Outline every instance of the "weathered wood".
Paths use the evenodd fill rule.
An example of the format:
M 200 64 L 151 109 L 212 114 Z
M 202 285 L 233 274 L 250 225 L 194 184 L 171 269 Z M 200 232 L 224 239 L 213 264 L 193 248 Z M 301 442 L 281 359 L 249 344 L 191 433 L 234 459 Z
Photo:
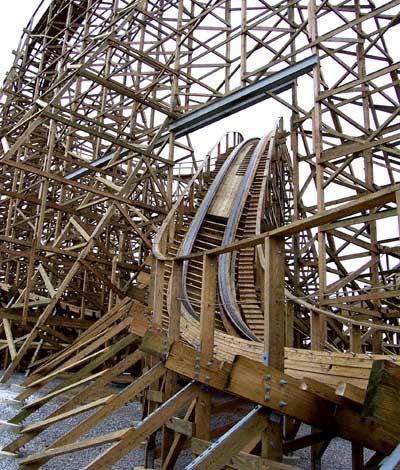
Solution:
M 371 193 L 365 196 L 360 196 L 356 202 L 341 205 L 333 209 L 328 209 L 306 219 L 300 220 L 293 223 L 250 238 L 246 240 L 233 243 L 229 245 L 222 247 L 191 254 L 186 256 L 178 256 L 177 259 L 185 260 L 204 256 L 205 254 L 212 255 L 217 255 L 242 249 L 255 246 L 264 242 L 266 237 L 287 237 L 311 228 L 326 224 L 332 221 L 352 215 L 396 200 L 396 193 L 399 189 L 397 184 L 392 187 Z
M 290 441 L 286 441 L 283 445 L 283 449 L 285 453 L 290 453 L 300 449 L 326 441 L 331 439 L 333 437 L 329 433 L 322 431 L 316 432 Z
M 365 424 L 360 415 L 350 405 L 344 404 L 333 413 L 334 404 L 329 402 L 306 391 L 300 390 L 298 381 L 285 374 L 244 357 L 240 357 L 231 365 L 223 364 L 216 360 L 209 369 L 195 369 L 197 351 L 180 342 L 175 342 L 172 347 L 166 363 L 166 367 L 188 377 L 216 388 L 247 399 L 315 426 L 324 429 L 328 426 L 331 433 L 357 442 L 383 453 L 389 453 L 396 443 L 394 436 L 389 432 L 381 431 L 379 437 L 376 426 L 372 423 Z M 265 385 L 271 386 L 268 400 L 266 401 Z M 247 387 L 250 382 L 253 387 Z
M 88 385 L 85 389 L 81 391 L 71 398 L 63 405 L 49 415 L 46 419 L 56 418 L 64 413 L 74 410 L 78 406 L 90 399 L 95 399 L 103 393 L 105 386 L 130 367 L 143 359 L 143 353 L 138 350 L 128 356 L 92 383 Z M 24 445 L 37 435 L 37 432 L 33 431 L 28 434 L 22 435 L 20 438 L 6 446 L 5 450 L 13 452 L 17 451 L 20 447 Z M 18 413 L 11 421 L 15 423 L 19 423 L 25 418 L 26 414 L 24 413 Z
M 362 414 L 363 418 L 370 422 L 374 422 L 393 435 L 397 435 L 400 430 L 400 411 L 398 405 L 398 398 L 400 391 L 400 367 L 396 364 L 386 361 L 374 361 L 372 367 L 365 398 Z
M 186 405 L 192 401 L 199 391 L 199 387 L 193 383 L 189 384 L 152 413 L 136 428 L 132 429 L 122 436 L 120 440 L 85 467 L 87 470 L 91 469 L 95 470 L 105 469 L 120 459 L 139 444 L 144 438 L 157 430 Z
M 164 368 L 162 364 L 158 364 L 148 371 L 119 393 L 112 396 L 109 400 L 105 401 L 101 407 L 90 416 L 52 443 L 49 448 L 55 448 L 65 446 L 72 443 L 91 429 L 100 423 L 130 400 L 134 398 L 137 394 L 141 392 L 164 374 Z M 45 457 L 40 461 L 44 462 L 47 460 Z
M 264 307 L 264 364 L 283 371 L 284 367 L 285 323 L 284 286 L 284 261 L 283 248 L 284 244 L 282 238 L 268 237 L 265 241 L 265 262 Z M 262 457 L 268 459 L 275 461 L 282 461 L 283 420 L 281 419 L 271 421 L 262 434 Z M 270 395 L 266 389 L 266 398 Z
M 202 284 L 201 299 L 200 326 L 200 344 L 201 360 L 207 362 L 213 359 L 214 337 L 214 321 L 216 305 L 217 269 L 217 258 L 212 256 L 205 255 L 203 259 Z

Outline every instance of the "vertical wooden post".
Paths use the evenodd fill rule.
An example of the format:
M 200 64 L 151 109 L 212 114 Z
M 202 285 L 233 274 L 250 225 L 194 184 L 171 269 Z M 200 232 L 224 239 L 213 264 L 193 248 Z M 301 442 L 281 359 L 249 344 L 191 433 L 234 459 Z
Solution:
M 363 470 L 364 468 L 364 455 L 363 446 L 357 443 L 353 442 L 352 443 L 352 470 Z
M 240 65 L 241 85 L 245 87 L 246 81 L 246 69 L 247 59 L 246 52 L 247 36 L 246 32 L 247 22 L 247 0 L 242 0 L 241 3 L 241 61 Z
M 312 133 L 316 167 L 317 205 L 319 211 L 325 210 L 324 195 L 324 186 L 323 163 L 321 162 L 322 150 L 321 123 L 321 105 L 318 99 L 321 86 L 321 76 L 319 62 L 313 69 L 314 93 L 314 105 L 312 117 L 313 125 Z M 319 299 L 321 305 L 323 303 L 326 284 L 326 250 L 325 233 L 319 228 L 317 237 L 318 243 L 318 262 L 319 284 Z M 310 312 L 311 322 L 311 348 L 317 350 L 321 350 L 325 343 L 325 333 L 326 323 L 320 315 L 314 312 Z M 318 36 L 315 0 L 310 0 L 308 13 L 309 19 L 309 29 L 312 42 L 316 40 Z M 318 48 L 316 45 L 313 49 L 313 53 L 318 55 Z
M 202 281 L 201 304 L 200 327 L 200 347 L 202 358 L 205 360 L 212 360 L 214 343 L 214 324 L 215 312 L 216 294 L 217 272 L 217 258 L 212 255 L 203 255 L 203 262 Z
M 265 268 L 264 301 L 264 351 L 265 349 L 264 362 L 268 365 L 274 367 L 280 370 L 284 369 L 285 314 L 284 295 L 284 263 L 283 240 L 279 238 L 267 237 L 265 241 L 265 256 L 266 264 Z M 282 461 L 282 443 L 283 427 L 282 420 L 276 422 L 271 420 L 262 436 L 262 457 L 268 459 L 278 461 Z
M 172 268 L 172 287 L 170 293 L 169 318 L 169 336 L 171 341 L 175 341 L 179 339 L 180 329 L 181 306 L 182 284 L 182 280 L 183 262 L 178 260 L 174 260 Z
M 183 265 L 182 261 L 174 260 L 172 268 L 172 273 L 170 297 L 169 302 L 169 329 L 168 334 L 171 342 L 179 340 L 180 330 L 181 304 L 182 278 Z M 177 390 L 177 373 L 168 370 L 165 375 L 165 379 L 164 396 L 166 400 L 172 396 Z M 163 430 L 162 445 L 162 461 L 164 461 L 168 455 L 168 453 L 173 441 L 174 435 L 173 431 L 164 426 Z
M 265 274 L 264 322 L 264 345 L 267 356 L 267 361 L 269 365 L 283 371 L 284 367 L 284 335 L 285 328 L 284 281 L 284 264 L 283 241 L 281 238 L 268 237 L 265 240 L 265 259 L 266 261 Z
M 204 255 L 203 260 L 201 302 L 200 325 L 200 342 L 199 346 L 200 356 L 200 361 L 205 368 L 211 363 L 213 358 L 214 338 L 214 324 L 216 296 L 217 274 L 217 257 L 210 255 Z M 196 437 L 205 440 L 210 440 L 211 396 L 207 386 L 202 386 L 196 405 L 195 421 L 196 427 Z
M 377 241 L 377 226 L 375 220 L 371 220 L 367 225 L 367 232 L 369 232 L 371 264 L 370 268 L 371 288 L 377 288 L 380 283 L 379 274 L 379 259 Z M 365 36 L 362 23 L 358 23 L 356 27 L 358 40 L 356 48 L 357 56 L 357 63 L 358 75 L 362 80 L 366 77 Z M 363 126 L 366 130 L 371 128 L 371 116 L 369 107 L 370 93 L 367 81 L 363 81 L 360 85 L 362 96 L 363 122 Z M 374 168 L 372 154 L 372 149 L 364 149 L 363 154 L 366 187 L 373 189 L 374 185 Z M 383 354 L 383 336 L 381 331 L 375 331 L 372 337 L 372 346 L 374 354 Z M 359 0 L 355 0 L 355 8 L 356 18 L 361 18 L 362 14 Z M 374 299 L 372 303 L 375 310 L 379 308 L 380 304 L 379 300 Z
M 361 335 L 361 331 L 360 326 L 356 325 L 351 325 L 350 328 L 350 348 L 351 352 L 356 353 L 361 353 L 362 351 Z
M 293 347 L 294 345 L 294 323 L 295 307 L 293 303 L 288 301 L 286 304 L 285 327 L 285 346 L 289 347 Z
M 162 324 L 162 313 L 164 297 L 164 272 L 165 270 L 164 261 L 156 259 L 154 261 L 154 276 L 153 289 L 152 302 L 151 302 L 153 309 L 153 318 L 152 320 L 155 327 L 161 328 Z
M 321 104 L 318 98 L 321 90 L 321 73 L 319 61 L 313 71 L 314 97 L 314 105 L 312 117 L 312 132 L 313 148 L 315 156 L 316 172 L 317 202 L 318 211 L 322 211 L 325 209 L 324 186 L 324 168 L 321 160 L 322 154 L 322 140 L 321 129 L 322 125 L 321 108 Z M 318 261 L 319 289 L 318 293 L 320 305 L 323 304 L 326 285 L 326 248 L 325 233 L 318 227 L 317 239 L 318 245 Z M 310 312 L 310 326 L 311 348 L 315 350 L 322 350 L 325 344 L 326 328 L 326 323 L 322 316 L 315 312 Z M 308 7 L 309 30 L 311 41 L 316 41 L 318 37 L 316 2 L 315 0 L 310 0 Z M 311 470 L 318 470 L 321 466 L 321 459 L 320 446 L 311 446 Z M 318 46 L 313 46 L 313 54 L 319 55 Z
M 396 191 L 396 198 L 397 210 L 398 222 L 399 238 L 400 236 L 400 191 Z

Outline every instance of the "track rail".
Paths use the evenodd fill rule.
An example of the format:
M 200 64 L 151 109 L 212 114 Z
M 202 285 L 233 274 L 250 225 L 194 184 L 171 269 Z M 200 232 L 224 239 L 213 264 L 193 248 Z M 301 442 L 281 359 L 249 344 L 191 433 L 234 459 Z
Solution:
M 242 217 L 245 206 L 249 196 L 249 192 L 260 164 L 262 158 L 268 147 L 273 146 L 273 137 L 274 133 L 270 133 L 262 138 L 257 145 L 252 154 L 241 183 L 237 191 L 233 205 L 233 209 L 229 217 L 223 239 L 223 245 L 230 244 L 235 240 L 240 220 Z M 224 308 L 235 327 L 244 337 L 255 341 L 259 340 L 243 319 L 237 299 L 234 276 L 234 269 L 232 253 L 227 253 L 219 256 L 218 273 L 218 277 L 219 291 Z M 260 213 L 255 216 L 259 217 Z

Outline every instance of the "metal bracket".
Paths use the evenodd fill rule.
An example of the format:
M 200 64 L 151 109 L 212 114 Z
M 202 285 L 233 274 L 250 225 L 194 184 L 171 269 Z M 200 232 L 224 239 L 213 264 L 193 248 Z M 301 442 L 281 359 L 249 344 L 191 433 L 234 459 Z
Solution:
M 265 351 L 263 354 L 262 361 L 265 366 L 269 366 L 269 352 Z

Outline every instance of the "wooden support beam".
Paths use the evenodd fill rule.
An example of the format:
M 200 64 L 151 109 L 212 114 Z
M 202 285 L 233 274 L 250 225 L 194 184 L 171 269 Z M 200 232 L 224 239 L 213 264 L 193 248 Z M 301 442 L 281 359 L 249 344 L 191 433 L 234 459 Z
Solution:
M 324 431 L 316 432 L 290 441 L 286 441 L 283 445 L 283 449 L 285 454 L 317 444 L 319 444 L 328 440 L 329 441 L 333 436 Z
M 197 395 L 199 390 L 199 386 L 192 382 L 178 392 L 152 413 L 139 424 L 137 428 L 131 430 L 122 436 L 117 443 L 107 450 L 85 467 L 85 470 L 104 470 L 109 469 L 112 464 L 119 460 L 125 455 L 140 444 L 146 437 L 152 434 L 180 411 L 184 406 L 189 404 Z
M 374 422 L 393 436 L 399 436 L 400 430 L 400 409 L 398 405 L 398 398 L 400 394 L 400 366 L 392 362 L 379 360 L 373 362 L 371 373 L 366 393 L 362 414 L 363 418 L 369 423 Z
M 177 458 L 178 458 L 179 454 L 183 448 L 186 441 L 186 435 L 182 434 L 176 434 L 173 441 L 171 446 L 167 455 L 163 461 L 162 466 L 162 470 L 172 470 L 174 467 Z M 193 417 L 197 401 L 197 399 L 194 399 L 188 408 L 184 416 L 183 421 L 188 422 Z
M 159 363 L 137 379 L 119 393 L 114 395 L 102 404 L 100 408 L 87 418 L 55 441 L 49 446 L 49 449 L 65 446 L 74 442 L 84 435 L 129 401 L 131 400 L 146 388 L 161 377 L 165 372 L 163 365 Z M 41 465 L 48 460 L 45 455 L 41 461 Z
M 267 367 L 262 364 L 238 355 L 233 364 L 222 363 L 214 359 L 213 363 L 208 369 L 201 366 L 199 370 L 195 368 L 198 351 L 180 341 L 172 345 L 166 364 L 166 368 L 215 388 L 244 398 L 322 429 L 328 429 L 332 433 L 349 440 L 353 440 L 385 454 L 390 452 L 396 444 L 396 440 L 392 434 L 384 430 L 378 433 L 376 426 L 371 422 L 367 424 L 361 419 L 361 415 L 349 404 L 345 403 L 333 412 L 335 405 L 307 391 L 300 390 L 299 386 L 300 382 L 272 367 Z M 268 401 L 266 398 L 265 384 L 270 386 Z M 247 387 L 250 382 L 253 387 Z
M 264 360 L 265 364 L 280 370 L 284 369 L 284 350 L 285 342 L 284 333 L 285 329 L 284 278 L 284 268 L 283 239 L 274 237 L 268 237 L 265 241 L 265 255 L 266 259 L 265 276 L 264 311 L 264 336 L 265 356 Z
M 106 385 L 116 378 L 122 373 L 143 359 L 143 353 L 138 350 L 128 356 L 96 380 L 70 399 L 63 405 L 49 415 L 46 419 L 50 419 L 58 417 L 65 413 L 76 409 L 77 406 L 87 402 L 87 400 L 96 398 L 104 392 Z M 23 435 L 17 440 L 6 446 L 5 450 L 13 452 L 18 451 L 20 447 L 24 445 L 36 436 L 38 432 L 33 431 L 28 434 Z M 23 414 L 15 417 L 10 421 L 18 423 L 26 416 Z
M 12 360 L 16 357 L 17 353 L 13 336 L 10 322 L 7 318 L 3 318 L 2 322 L 3 324 L 4 330 L 6 337 L 8 347 L 10 354 Z
M 203 258 L 202 285 L 201 295 L 200 328 L 200 344 L 201 360 L 208 362 L 213 359 L 214 339 L 214 322 L 216 306 L 217 269 L 217 257 L 210 255 L 205 255 Z
M 265 283 L 264 288 L 264 356 L 263 361 L 265 365 L 273 367 L 283 372 L 284 366 L 285 322 L 284 286 L 285 264 L 283 249 L 284 249 L 284 238 L 269 237 L 265 239 L 265 274 L 264 279 Z M 262 457 L 275 461 L 282 461 L 283 421 L 282 416 L 277 415 L 274 419 L 270 419 L 269 425 L 262 434 Z M 266 388 L 266 399 L 269 395 L 269 391 Z M 265 387 L 270 387 L 267 383 Z
M 385 204 L 396 201 L 396 192 L 400 190 L 400 184 L 396 184 L 389 187 L 366 195 L 360 196 L 355 200 L 350 203 L 342 204 L 332 209 L 328 209 L 321 211 L 317 214 L 294 222 L 261 234 L 250 237 L 245 240 L 236 242 L 225 246 L 199 252 L 192 253 L 186 256 L 178 256 L 175 258 L 183 260 L 202 257 L 206 254 L 211 254 L 218 255 L 239 250 L 245 248 L 256 246 L 264 242 L 266 237 L 288 237 L 315 227 L 322 226 L 327 224 L 360 212 L 377 207 L 381 207 Z

